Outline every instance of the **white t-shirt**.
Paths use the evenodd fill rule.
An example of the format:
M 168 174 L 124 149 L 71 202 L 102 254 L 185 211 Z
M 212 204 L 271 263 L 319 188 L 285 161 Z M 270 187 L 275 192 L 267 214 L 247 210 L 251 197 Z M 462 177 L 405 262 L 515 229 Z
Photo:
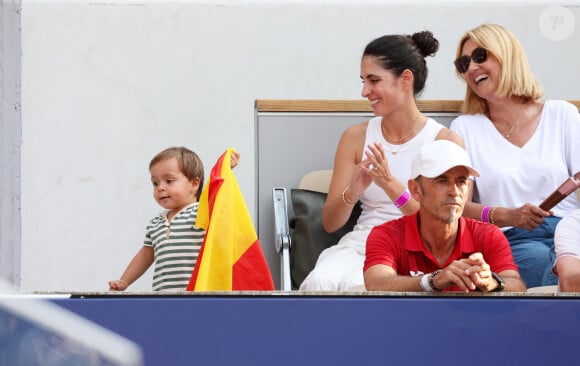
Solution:
M 577 108 L 568 102 L 554 100 L 545 102 L 537 129 L 529 141 L 521 148 L 514 145 L 504 138 L 484 114 L 458 116 L 452 123 L 450 129 L 462 136 L 473 165 L 482 175 L 475 180 L 480 202 L 487 205 L 509 207 L 520 207 L 528 202 L 537 206 L 568 178 L 580 170 L 580 115 Z M 552 209 L 555 216 L 564 217 L 575 209 L 580 208 L 580 204 L 572 194 Z

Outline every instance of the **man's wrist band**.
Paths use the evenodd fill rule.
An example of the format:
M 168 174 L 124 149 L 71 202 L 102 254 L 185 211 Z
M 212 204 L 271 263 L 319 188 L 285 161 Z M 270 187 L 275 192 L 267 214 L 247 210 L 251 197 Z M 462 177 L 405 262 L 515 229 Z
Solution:
M 433 272 L 432 272 L 429 277 L 429 285 L 432 289 L 433 291 L 440 292 L 441 290 L 442 289 L 438 289 L 434 284 L 434 279 L 441 271 L 442 270 L 437 270 Z
M 420 286 L 423 292 L 439 292 L 442 290 L 437 288 L 436 288 L 434 284 L 434 280 L 435 276 L 441 272 L 441 270 L 437 270 L 433 272 L 432 273 L 423 275 L 420 281 Z
M 411 197 L 411 195 L 407 188 L 403 190 L 403 191 L 397 198 L 394 202 L 395 206 L 400 209 L 401 208 L 405 205 L 407 204 Z
M 420 280 L 420 287 L 422 291 L 427 292 L 432 292 L 432 289 L 429 284 L 429 278 L 430 274 L 426 274 L 422 276 Z

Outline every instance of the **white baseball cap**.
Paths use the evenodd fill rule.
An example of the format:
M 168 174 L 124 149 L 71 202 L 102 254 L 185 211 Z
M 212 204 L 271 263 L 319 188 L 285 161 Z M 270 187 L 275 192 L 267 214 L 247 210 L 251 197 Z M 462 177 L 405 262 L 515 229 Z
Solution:
M 480 175 L 478 171 L 472 167 L 468 154 L 463 148 L 455 143 L 448 140 L 436 140 L 422 146 L 419 152 L 414 158 L 412 162 L 410 179 L 415 179 L 419 176 L 424 176 L 428 178 L 434 178 L 455 167 L 460 166 L 467 168 L 471 176 L 479 177 Z

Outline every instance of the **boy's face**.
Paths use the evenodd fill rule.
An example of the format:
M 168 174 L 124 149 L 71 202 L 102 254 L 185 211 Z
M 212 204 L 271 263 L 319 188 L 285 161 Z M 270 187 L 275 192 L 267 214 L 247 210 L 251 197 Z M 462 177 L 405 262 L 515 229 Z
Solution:
M 176 157 L 158 162 L 150 170 L 154 192 L 153 192 L 155 200 L 164 208 L 170 210 L 175 213 L 192 203 L 197 202 L 196 195 L 199 188 L 199 179 L 190 180 L 180 171 Z

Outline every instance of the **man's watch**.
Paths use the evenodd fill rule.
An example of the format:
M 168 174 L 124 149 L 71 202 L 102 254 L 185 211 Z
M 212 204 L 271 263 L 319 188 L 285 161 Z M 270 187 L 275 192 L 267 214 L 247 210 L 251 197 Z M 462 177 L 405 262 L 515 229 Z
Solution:
M 498 285 L 495 289 L 490 292 L 496 292 L 503 291 L 505 287 L 505 282 L 501 276 L 494 272 L 492 272 L 492 277 L 497 281 Z

